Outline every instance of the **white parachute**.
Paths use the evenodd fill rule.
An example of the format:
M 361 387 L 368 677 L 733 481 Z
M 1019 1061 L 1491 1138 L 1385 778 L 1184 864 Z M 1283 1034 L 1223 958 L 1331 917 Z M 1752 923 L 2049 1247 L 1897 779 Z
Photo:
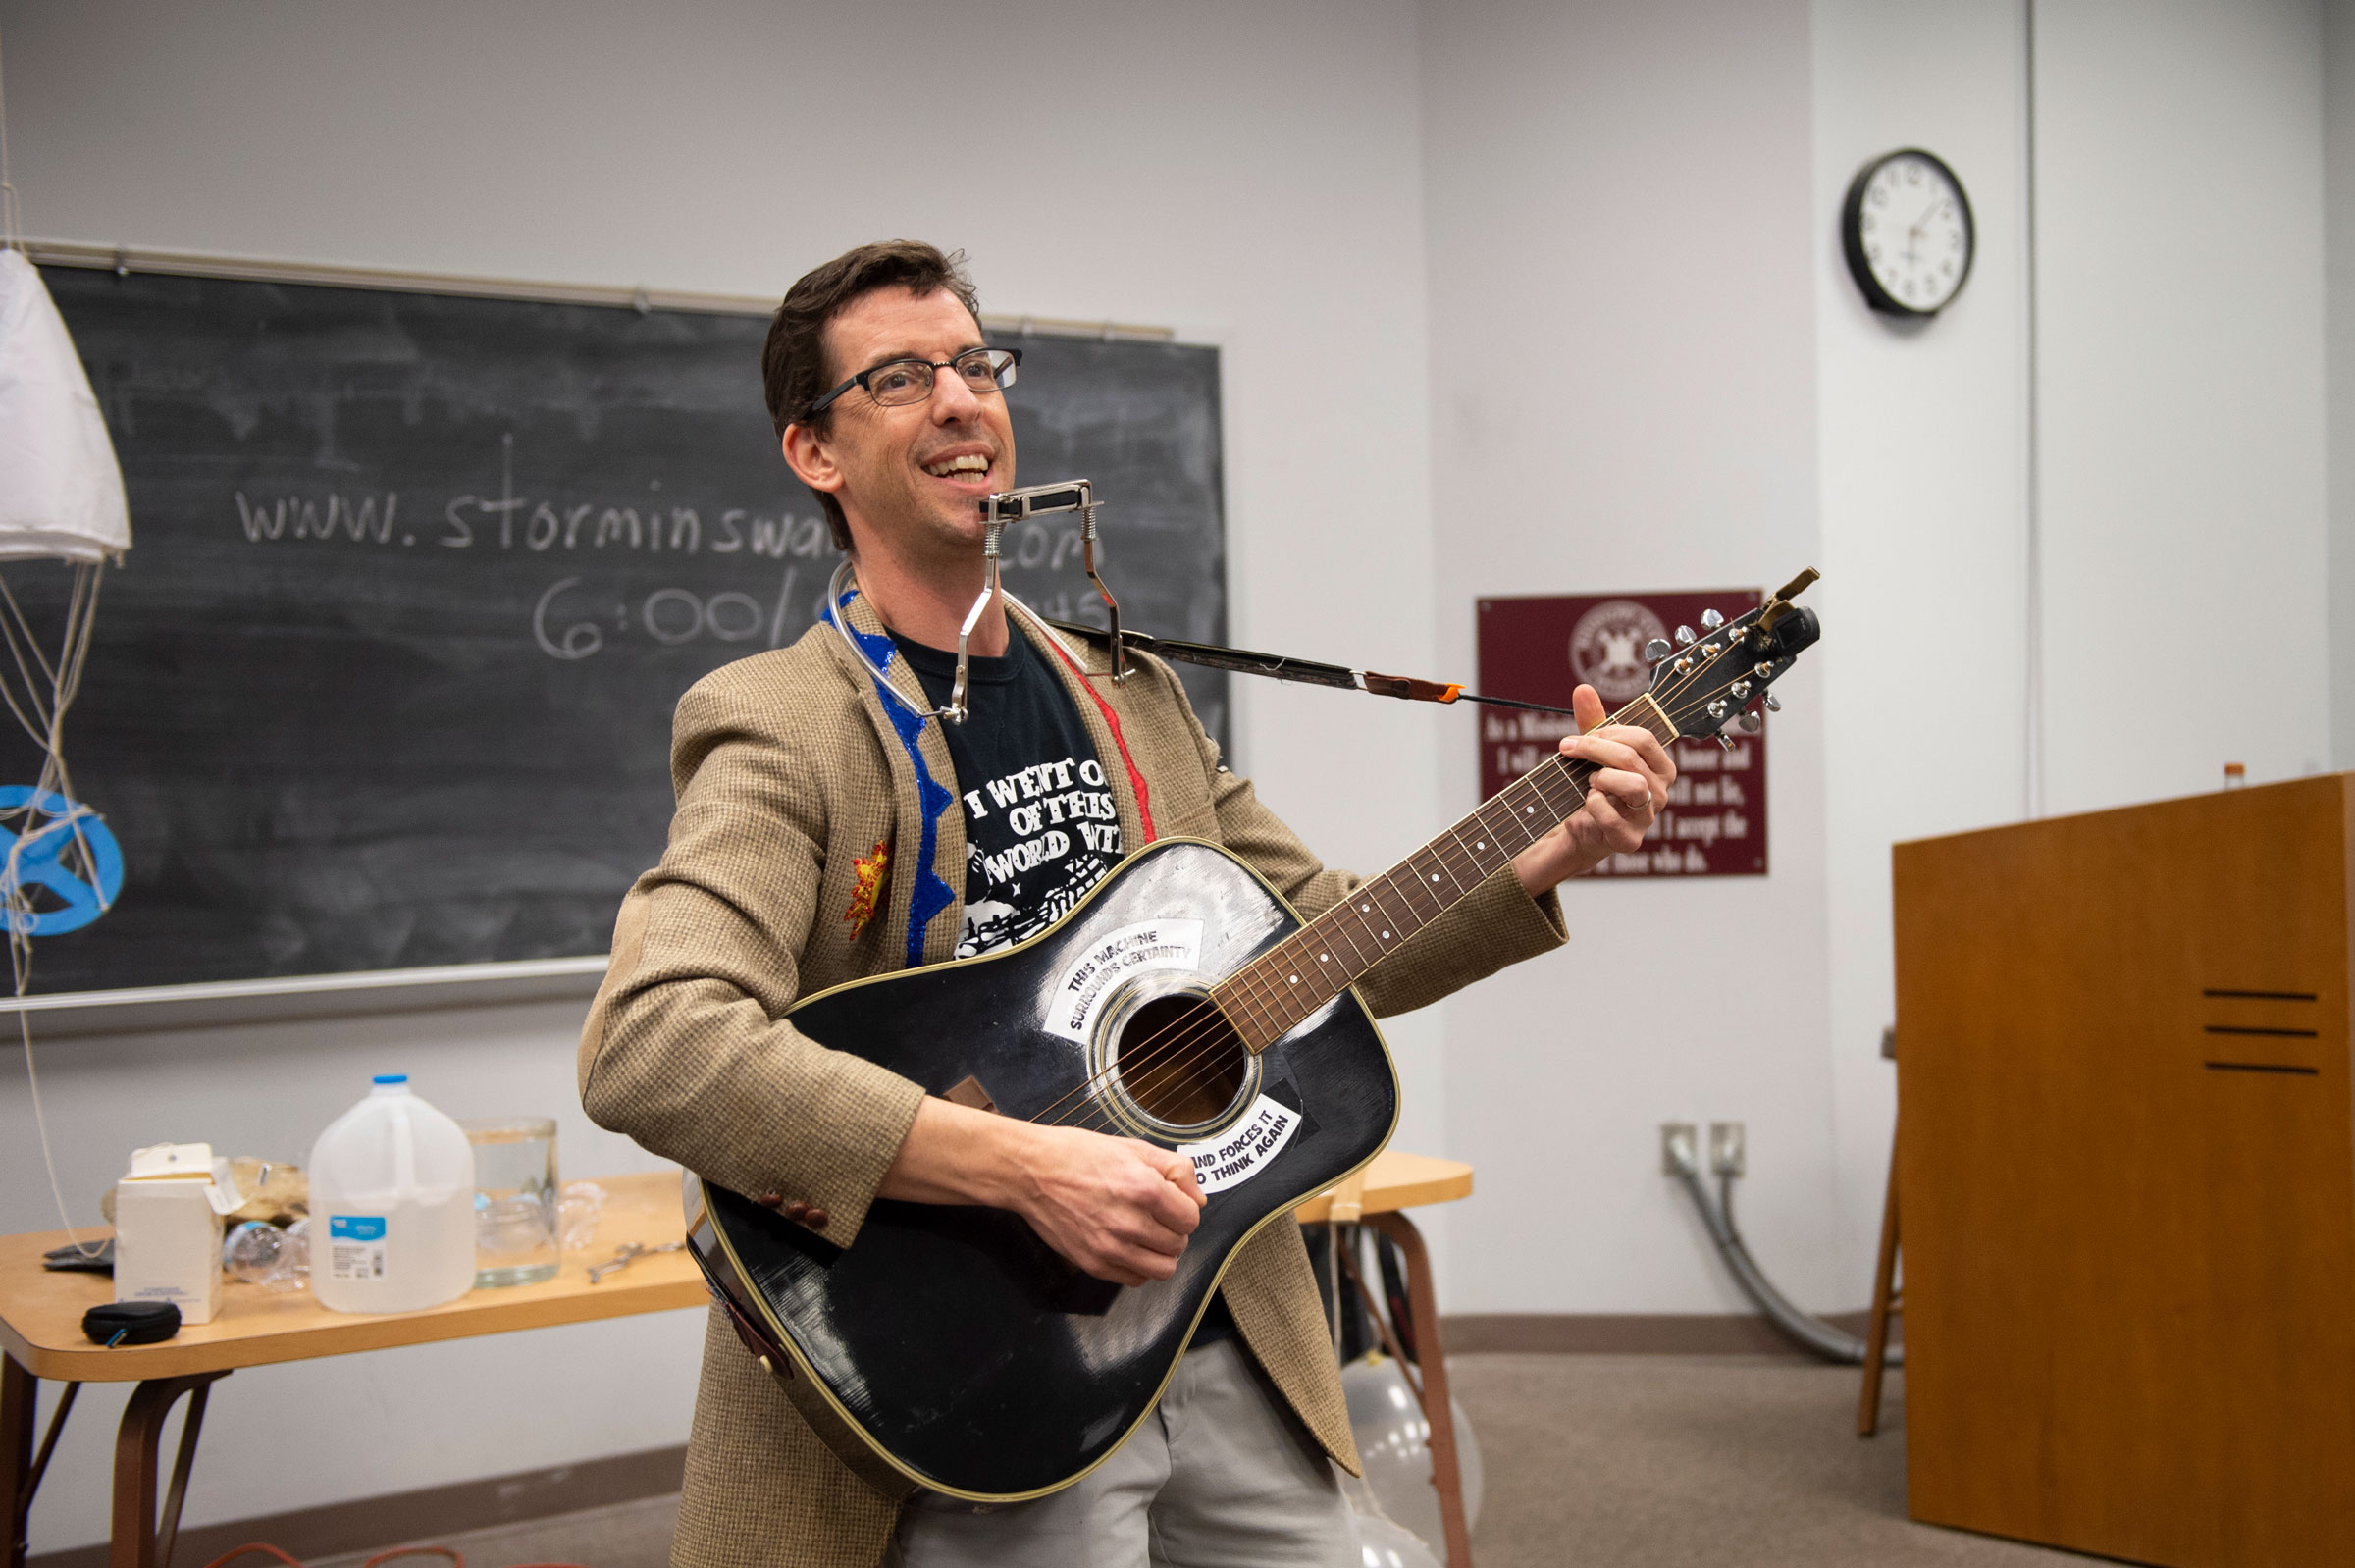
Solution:
M 75 800 L 63 753 L 63 725 L 81 677 L 104 568 L 131 549 L 131 533 L 124 483 L 105 422 L 69 334 L 36 269 L 20 249 L 0 247 L 0 564 L 57 561 L 72 573 L 61 626 L 45 637 L 34 625 L 5 575 L 0 575 L 0 698 L 42 756 L 37 783 L 0 786 L 0 824 L 10 835 L 0 876 L 0 922 L 7 926 L 20 994 L 27 977 L 31 936 L 87 924 L 109 906 L 122 877 L 121 858 L 102 822 Z
M 107 825 L 75 800 L 63 756 L 63 722 L 80 681 L 104 568 L 131 549 L 127 497 L 113 445 L 81 361 L 40 275 L 22 250 L 19 197 L 10 176 L 4 99 L 0 97 L 0 562 L 58 562 L 73 574 L 53 657 L 4 577 L 0 577 L 0 697 L 33 741 L 42 758 L 36 783 L 0 785 L 0 832 L 6 835 L 6 857 L 0 861 L 0 921 L 7 929 L 15 993 L 21 1002 L 30 987 L 32 937 L 47 930 L 74 929 L 102 915 L 122 884 L 123 860 Z M 17 1019 L 39 1142 L 58 1213 L 71 1241 L 87 1256 L 64 1201 L 41 1099 L 27 1014 L 20 1004 Z

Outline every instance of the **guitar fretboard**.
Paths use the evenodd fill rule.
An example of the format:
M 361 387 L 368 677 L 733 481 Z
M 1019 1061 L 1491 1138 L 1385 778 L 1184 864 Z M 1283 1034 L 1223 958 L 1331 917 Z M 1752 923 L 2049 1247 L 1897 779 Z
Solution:
M 1361 884 L 1351 895 L 1266 951 L 1212 990 L 1213 1000 L 1254 1053 L 1280 1039 L 1578 810 L 1586 798 L 1594 765 L 1555 755 L 1387 871 Z M 1669 744 L 1679 732 L 1647 693 L 1607 721 L 1641 727 Z

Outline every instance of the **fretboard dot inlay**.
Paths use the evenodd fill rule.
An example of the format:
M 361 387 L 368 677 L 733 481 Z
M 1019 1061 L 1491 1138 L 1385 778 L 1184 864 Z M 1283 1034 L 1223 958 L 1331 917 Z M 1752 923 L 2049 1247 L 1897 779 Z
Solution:
M 1380 933 L 1381 939 L 1387 940 L 1390 936 L 1390 932 L 1385 930 Z
M 1299 977 L 1295 974 L 1288 977 L 1290 983 L 1297 984 Z
M 1429 879 L 1436 884 L 1440 879 L 1439 873 L 1433 873 Z

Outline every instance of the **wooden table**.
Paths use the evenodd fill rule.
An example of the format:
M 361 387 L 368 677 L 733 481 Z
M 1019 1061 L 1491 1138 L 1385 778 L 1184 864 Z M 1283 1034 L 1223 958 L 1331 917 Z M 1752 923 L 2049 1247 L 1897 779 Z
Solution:
M 325 1310 L 308 1291 L 280 1294 L 240 1281 L 225 1281 L 221 1312 L 208 1324 L 183 1326 L 175 1338 L 151 1345 L 103 1348 L 84 1338 L 79 1324 L 87 1308 L 112 1300 L 112 1279 L 102 1275 L 42 1271 L 41 1254 L 66 1242 L 64 1231 L 0 1237 L 0 1476 L 11 1480 L 0 1495 L 15 1499 L 6 1564 L 21 1568 L 26 1551 L 26 1515 L 48 1452 L 34 1449 L 34 1394 L 40 1378 L 67 1384 L 51 1434 L 81 1382 L 137 1382 L 119 1428 L 114 1478 L 111 1561 L 118 1568 L 149 1568 L 168 1561 L 209 1385 L 236 1369 L 705 1305 L 710 1299 L 698 1267 L 684 1251 L 645 1256 L 592 1286 L 586 1269 L 630 1241 L 653 1246 L 679 1239 L 683 1217 L 677 1173 L 596 1178 L 606 1194 L 591 1247 L 564 1255 L 556 1278 L 539 1284 L 476 1290 L 440 1307 L 402 1314 L 359 1315 Z M 169 1489 L 158 1520 L 159 1448 L 166 1413 L 184 1393 L 190 1400 Z
M 40 1255 L 67 1242 L 64 1231 L 0 1237 L 0 1474 L 14 1502 L 6 1566 L 22 1568 L 26 1550 L 26 1518 L 48 1448 L 35 1442 L 34 1396 L 41 1378 L 66 1384 L 51 1437 L 81 1382 L 136 1382 L 118 1433 L 111 1540 L 114 1568 L 153 1568 L 168 1561 L 210 1385 L 236 1369 L 706 1305 L 709 1295 L 697 1265 L 684 1251 L 645 1256 L 592 1286 L 585 1271 L 629 1241 L 652 1247 L 680 1238 L 680 1177 L 660 1173 L 595 1178 L 607 1194 L 591 1248 L 565 1254 L 557 1277 L 541 1284 L 477 1290 L 440 1307 L 402 1314 L 359 1315 L 324 1310 L 308 1291 L 281 1294 L 236 1281 L 225 1283 L 221 1312 L 209 1324 L 184 1326 L 175 1338 L 157 1344 L 104 1349 L 81 1335 L 80 1319 L 88 1308 L 112 1299 L 112 1280 L 102 1275 L 43 1272 Z M 1470 1165 L 1386 1150 L 1364 1174 L 1359 1218 L 1394 1239 L 1407 1261 L 1438 1490 L 1447 1531 L 1449 1568 L 1470 1568 L 1438 1315 L 1424 1243 L 1400 1208 L 1464 1198 L 1473 1190 Z M 166 1415 L 183 1394 L 190 1402 L 159 1521 L 160 1445 Z M 1330 1192 L 1298 1209 L 1302 1223 L 1327 1223 L 1335 1205 Z

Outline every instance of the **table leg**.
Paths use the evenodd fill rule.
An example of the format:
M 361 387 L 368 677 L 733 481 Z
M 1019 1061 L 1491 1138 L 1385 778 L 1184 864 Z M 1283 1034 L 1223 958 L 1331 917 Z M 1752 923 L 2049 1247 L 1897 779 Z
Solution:
M 111 1568 L 168 1568 L 211 1384 L 229 1375 L 226 1370 L 143 1381 L 130 1398 L 119 1429 L 114 1477 Z M 189 1400 L 161 1519 L 156 1515 L 161 1438 L 168 1412 L 183 1393 Z
M 27 1528 L 33 1460 L 37 1379 L 12 1358 L 0 1356 L 0 1493 L 10 1505 L 6 1568 L 23 1568 L 27 1551 Z
M 1891 1313 L 1899 1309 L 1894 1287 L 1900 1244 L 1899 1175 L 1896 1134 L 1893 1130 L 1892 1148 L 1858 1408 L 1858 1431 L 1862 1437 L 1877 1435 Z
M 1404 1213 L 1394 1211 L 1365 1216 L 1365 1221 L 1389 1237 L 1399 1248 L 1407 1268 L 1416 1347 L 1430 1436 L 1435 1487 L 1439 1493 L 1447 1568 L 1473 1568 L 1435 1287 L 1426 1247 L 1419 1231 Z
M 0 1474 L 14 1479 L 10 1493 L 14 1503 L 8 1568 L 23 1568 L 28 1551 L 29 1510 L 81 1385 L 78 1382 L 64 1382 L 45 1434 L 35 1449 L 30 1445 L 38 1379 L 13 1361 L 8 1359 L 0 1393 Z

